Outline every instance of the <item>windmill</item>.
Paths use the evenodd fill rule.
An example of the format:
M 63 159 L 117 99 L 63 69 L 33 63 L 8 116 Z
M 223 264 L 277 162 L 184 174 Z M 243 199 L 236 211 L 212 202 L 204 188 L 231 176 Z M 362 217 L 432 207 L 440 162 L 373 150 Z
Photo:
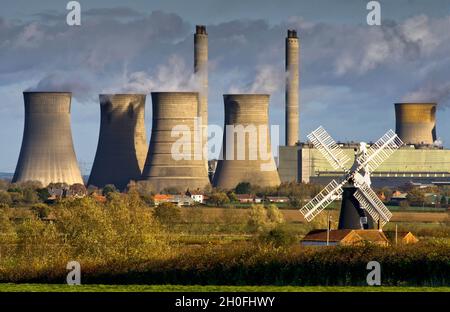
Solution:
M 391 218 L 392 214 L 371 188 L 370 174 L 383 162 L 393 154 L 403 143 L 397 135 L 391 129 L 367 149 L 367 143 L 361 142 L 358 149 L 355 149 L 355 157 L 353 165 L 349 168 L 348 165 L 351 159 L 336 143 L 323 127 L 319 127 L 307 136 L 308 138 L 335 170 L 341 169 L 345 172 L 341 179 L 332 181 L 318 194 L 309 202 L 300 209 L 300 211 L 308 222 L 312 221 L 314 218 L 332 202 L 342 196 L 342 202 L 339 220 L 339 229 L 366 229 L 373 228 L 376 223 L 380 230 Z

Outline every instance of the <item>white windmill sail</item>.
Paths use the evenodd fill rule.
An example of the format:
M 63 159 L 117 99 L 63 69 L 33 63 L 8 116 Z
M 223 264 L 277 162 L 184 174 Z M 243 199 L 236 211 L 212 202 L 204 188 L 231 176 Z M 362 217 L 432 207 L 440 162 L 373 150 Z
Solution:
M 358 171 L 363 168 L 369 170 L 369 172 L 373 172 L 383 162 L 393 154 L 399 147 L 403 145 L 402 140 L 391 130 L 390 130 L 370 147 L 367 152 L 358 159 L 359 165 L 356 171 Z
M 308 135 L 307 136 L 309 140 L 313 143 L 314 147 L 320 151 L 323 156 L 327 159 L 334 169 L 342 169 L 345 171 L 349 170 L 345 165 L 350 161 L 350 157 L 344 153 L 344 152 L 336 143 L 333 139 L 326 131 L 321 125 L 320 127 L 315 130 Z
M 358 185 L 358 188 L 354 194 L 354 197 L 360 202 L 361 208 L 365 209 L 376 223 L 380 222 L 380 226 L 382 227 L 389 221 L 392 216 L 392 214 L 379 198 L 376 194 L 367 184 L 363 183 L 363 184 Z
M 309 222 L 332 202 L 337 199 L 337 197 L 343 193 L 342 187 L 346 182 L 339 183 L 335 180 L 332 180 L 326 187 L 309 202 L 300 209 L 300 211 L 308 222 Z

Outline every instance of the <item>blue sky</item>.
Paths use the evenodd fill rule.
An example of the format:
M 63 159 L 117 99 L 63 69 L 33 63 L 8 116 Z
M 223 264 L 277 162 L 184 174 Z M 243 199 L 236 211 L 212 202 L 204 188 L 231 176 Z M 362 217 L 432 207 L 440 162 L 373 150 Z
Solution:
M 283 143 L 284 123 L 284 40 L 287 28 L 297 28 L 301 42 L 301 109 L 300 126 L 302 139 L 317 126 L 322 125 L 338 140 L 375 140 L 394 125 L 394 103 L 402 100 L 435 101 L 439 102 L 437 135 L 449 146 L 450 138 L 449 111 L 446 107 L 450 104 L 450 0 L 417 1 L 412 0 L 380 1 L 382 9 L 382 26 L 369 26 L 365 23 L 367 11 L 363 0 L 337 1 L 302 1 L 298 0 L 272 1 L 250 0 L 133 1 L 99 0 L 80 1 L 82 8 L 82 26 L 70 27 L 65 24 L 65 0 L 17 1 L 2 1 L 0 16 L 0 171 L 13 172 L 19 154 L 23 128 L 23 108 L 22 91 L 29 89 L 39 90 L 50 89 L 75 92 L 72 116 L 74 141 L 78 159 L 89 166 L 94 157 L 98 138 L 99 122 L 98 94 L 104 92 L 142 92 L 191 89 L 194 24 L 206 24 L 209 35 L 210 59 L 210 123 L 223 125 L 223 107 L 222 94 L 237 90 L 244 92 L 252 90 L 271 93 L 271 124 L 280 124 Z M 146 113 L 148 133 L 151 127 L 151 100 L 148 96 Z

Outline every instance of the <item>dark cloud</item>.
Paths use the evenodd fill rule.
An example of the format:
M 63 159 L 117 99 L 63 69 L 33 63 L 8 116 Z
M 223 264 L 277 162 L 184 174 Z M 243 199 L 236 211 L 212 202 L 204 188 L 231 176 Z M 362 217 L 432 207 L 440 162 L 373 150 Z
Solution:
M 450 69 L 450 16 L 432 19 L 426 15 L 417 15 L 404 20 L 383 22 L 382 27 L 370 27 L 366 25 L 316 22 L 300 17 L 293 17 L 280 23 L 271 23 L 262 19 L 240 19 L 208 25 L 210 61 L 210 121 L 217 124 L 223 124 L 223 105 L 222 94 L 232 91 L 271 92 L 271 122 L 283 126 L 284 85 L 284 40 L 287 28 L 297 28 L 301 43 L 301 131 L 305 133 L 322 124 L 338 139 L 375 139 L 393 124 L 393 104 L 407 95 L 419 97 L 419 93 L 435 95 L 443 93 L 438 99 L 441 104 L 450 104 L 445 89 Z M 17 113 L 22 105 L 21 93 L 24 89 L 73 91 L 76 101 L 97 104 L 100 92 L 147 92 L 160 90 L 195 88 L 195 78 L 192 74 L 193 60 L 193 34 L 194 26 L 178 15 L 161 11 L 146 13 L 123 7 L 110 9 L 91 9 L 83 12 L 81 27 L 70 27 L 65 24 L 65 13 L 51 11 L 37 14 L 33 20 L 13 21 L 0 16 L 0 97 L 11 99 L 1 105 L 0 123 L 8 111 Z M 74 127 L 97 133 L 98 110 L 96 105 L 89 105 L 78 112 L 74 109 Z M 95 143 L 89 149 L 83 145 L 82 158 L 87 159 L 95 153 Z M 342 127 L 342 123 L 351 123 L 355 127 Z

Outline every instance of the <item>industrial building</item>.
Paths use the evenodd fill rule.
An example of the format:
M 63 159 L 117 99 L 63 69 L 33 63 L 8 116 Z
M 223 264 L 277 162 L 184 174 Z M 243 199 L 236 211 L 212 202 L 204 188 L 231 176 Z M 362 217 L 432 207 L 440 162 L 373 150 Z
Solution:
M 396 111 L 396 130 L 399 136 L 406 144 L 397 151 L 371 174 L 372 186 L 377 187 L 389 186 L 394 187 L 411 182 L 429 184 L 436 182 L 450 181 L 450 151 L 433 144 L 436 138 L 435 103 L 412 103 L 396 103 L 395 107 Z M 300 143 L 295 147 L 286 146 L 280 147 L 279 160 L 279 171 L 282 182 L 288 182 L 292 181 L 299 182 L 324 184 L 341 176 L 343 172 L 334 170 L 322 154 L 309 143 Z M 354 157 L 354 150 L 360 144 L 354 143 L 341 143 L 337 143 L 349 157 Z
M 223 189 L 231 189 L 241 182 L 248 182 L 254 185 L 265 186 L 276 186 L 280 184 L 280 180 L 271 151 L 269 128 L 269 95 L 263 94 L 230 94 L 224 95 L 225 115 L 225 120 L 223 141 L 222 148 L 222 159 L 219 159 L 213 181 L 213 186 Z M 255 132 L 253 137 L 247 133 L 239 133 L 228 136 L 227 133 L 231 127 L 254 127 Z M 260 151 L 262 151 L 269 156 L 266 160 Z M 243 157 L 239 158 L 239 151 L 241 151 Z M 233 142 L 229 142 L 229 138 L 233 138 Z M 260 129 L 263 129 L 264 133 L 261 133 Z M 239 141 L 239 135 L 243 137 Z M 261 142 L 266 143 L 261 146 Z
M 78 184 L 84 184 L 80 171 L 74 149 L 71 128 L 71 93 L 67 92 L 24 92 L 25 119 L 23 139 L 20 153 L 14 176 L 12 182 L 19 182 L 36 181 L 45 186 L 51 183 L 65 183 L 69 185 Z
M 145 105 L 146 95 L 142 94 L 103 94 L 99 96 L 100 100 L 100 109 L 101 113 L 100 130 L 97 151 L 88 184 L 101 188 L 109 184 L 115 185 L 119 190 L 124 190 L 131 180 L 136 181 L 140 179 L 148 151 L 145 126 Z
M 184 191 L 187 189 L 191 190 L 202 189 L 210 185 L 207 169 L 202 158 L 201 139 L 201 129 L 197 126 L 198 92 L 151 92 L 153 112 L 151 140 L 148 154 L 143 173 L 142 179 L 148 181 L 155 191 L 159 192 L 169 188 Z M 174 131 L 179 134 L 179 137 L 173 135 Z M 184 141 L 185 146 L 181 145 Z

